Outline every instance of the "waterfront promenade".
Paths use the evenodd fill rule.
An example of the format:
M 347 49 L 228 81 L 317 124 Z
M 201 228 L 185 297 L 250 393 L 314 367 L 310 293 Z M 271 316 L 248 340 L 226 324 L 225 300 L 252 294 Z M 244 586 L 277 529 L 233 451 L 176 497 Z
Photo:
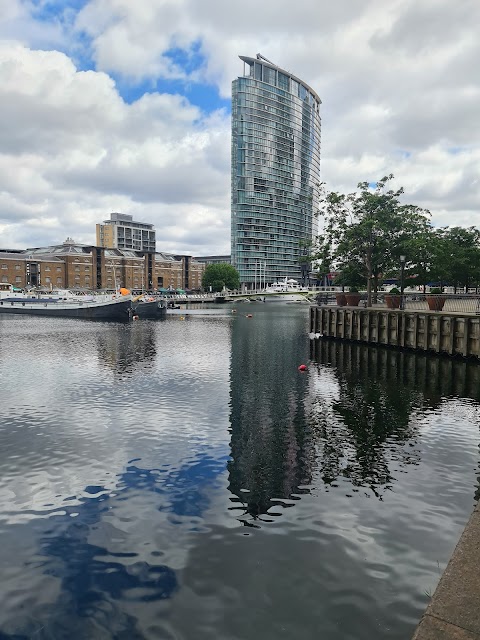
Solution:
M 443 574 L 431 601 L 414 635 L 412 640 L 480 640 L 480 511 L 478 503 Z

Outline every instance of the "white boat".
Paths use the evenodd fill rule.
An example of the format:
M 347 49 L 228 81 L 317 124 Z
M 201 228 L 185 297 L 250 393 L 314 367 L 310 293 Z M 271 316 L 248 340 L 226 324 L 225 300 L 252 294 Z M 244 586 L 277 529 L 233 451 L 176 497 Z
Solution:
M 53 292 L 18 291 L 9 283 L 0 283 L 0 314 L 12 314 L 31 315 L 47 317 L 67 317 L 89 319 L 116 320 L 124 321 L 132 318 L 132 295 L 108 296 L 90 296 L 80 295 L 68 290 Z
M 298 303 L 307 302 L 312 292 L 306 287 L 302 287 L 296 280 L 284 278 L 284 281 L 274 283 L 266 287 L 260 294 L 264 302 Z

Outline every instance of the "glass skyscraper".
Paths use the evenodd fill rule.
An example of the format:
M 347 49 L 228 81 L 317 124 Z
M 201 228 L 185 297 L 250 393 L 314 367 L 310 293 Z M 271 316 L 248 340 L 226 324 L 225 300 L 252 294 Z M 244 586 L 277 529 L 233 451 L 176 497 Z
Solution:
M 308 255 L 308 246 L 317 231 L 320 185 L 320 97 L 306 83 L 257 54 L 256 58 L 239 56 L 244 64 L 244 74 L 232 82 L 232 145 L 231 180 L 232 184 L 231 225 L 232 263 L 239 272 L 241 283 L 250 286 L 265 281 L 269 283 L 287 278 L 305 280 L 306 269 L 304 256 Z

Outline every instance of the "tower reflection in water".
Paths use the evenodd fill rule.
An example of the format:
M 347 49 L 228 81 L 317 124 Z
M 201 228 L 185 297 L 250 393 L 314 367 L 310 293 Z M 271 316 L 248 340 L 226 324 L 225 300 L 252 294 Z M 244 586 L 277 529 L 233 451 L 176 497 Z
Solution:
M 309 390 L 308 376 L 298 372 L 297 365 L 308 360 L 308 340 L 306 336 L 306 315 L 285 307 L 281 314 L 270 311 L 255 314 L 253 322 L 239 318 L 232 330 L 231 381 L 231 460 L 229 464 L 229 489 L 235 495 L 233 509 L 238 511 L 238 519 L 248 526 L 258 526 L 258 520 L 270 520 L 267 511 L 273 504 L 272 499 L 287 499 L 283 506 L 289 506 L 291 498 L 297 499 L 302 485 L 311 483 L 311 468 L 314 460 L 311 429 L 306 428 L 306 400 Z

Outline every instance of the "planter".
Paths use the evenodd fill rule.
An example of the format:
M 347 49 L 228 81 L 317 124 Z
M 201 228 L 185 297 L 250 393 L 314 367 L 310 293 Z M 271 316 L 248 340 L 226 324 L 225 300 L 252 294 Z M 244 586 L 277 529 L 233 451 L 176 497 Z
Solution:
M 401 306 L 401 301 L 402 299 L 400 295 L 386 295 L 385 297 L 385 301 L 387 305 L 387 308 L 392 309 L 399 309 Z
M 346 293 L 345 296 L 346 298 L 346 302 L 347 306 L 358 306 L 362 296 L 358 293 Z
M 341 292 L 343 293 L 337 293 L 335 294 L 336 298 L 336 302 L 337 306 L 346 306 L 347 302 L 345 293 Z
M 441 311 L 443 308 L 446 301 L 446 296 L 438 295 L 427 295 L 426 298 L 429 310 L 436 311 Z

